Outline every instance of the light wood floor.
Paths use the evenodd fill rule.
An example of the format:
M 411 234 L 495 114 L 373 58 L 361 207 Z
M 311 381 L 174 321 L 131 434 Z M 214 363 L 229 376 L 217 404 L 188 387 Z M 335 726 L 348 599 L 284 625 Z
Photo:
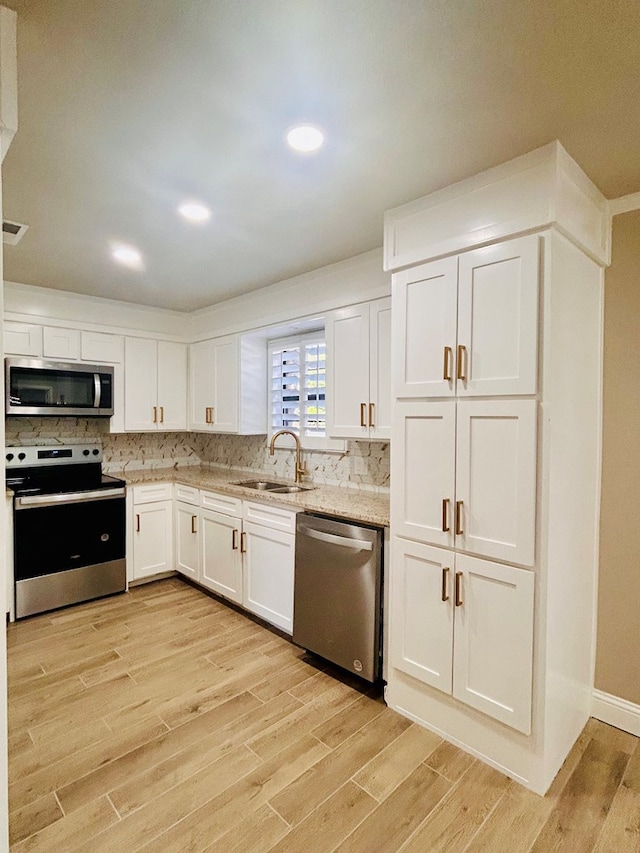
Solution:
M 485 851 L 489 853 L 640 851 L 640 755 L 636 738 L 591 720 L 546 797 L 540 798 L 386 708 L 381 700 L 321 670 L 287 641 L 175 578 L 136 588 L 127 594 L 27 620 L 9 627 L 11 850 L 110 853 L 209 851 L 323 853 L 336 850 L 369 853 Z

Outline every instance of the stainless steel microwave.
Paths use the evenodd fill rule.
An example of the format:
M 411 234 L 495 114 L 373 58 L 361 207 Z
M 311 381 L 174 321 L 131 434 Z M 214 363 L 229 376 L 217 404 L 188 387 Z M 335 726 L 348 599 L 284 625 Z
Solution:
M 108 417 L 113 415 L 113 367 L 94 365 L 19 358 L 5 358 L 5 411 L 7 415 L 30 416 L 97 416 Z

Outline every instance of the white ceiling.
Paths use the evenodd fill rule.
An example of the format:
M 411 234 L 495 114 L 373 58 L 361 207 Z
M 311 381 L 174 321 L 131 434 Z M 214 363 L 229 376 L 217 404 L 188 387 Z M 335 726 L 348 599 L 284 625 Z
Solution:
M 5 246 L 5 279 L 181 310 L 193 310 L 382 245 L 382 212 L 558 138 L 609 199 L 640 190 L 640 12 L 637 0 L 1 0 L 18 11 L 19 129 L 3 167 L 4 217 L 31 225 L 18 246 Z M 326 128 L 327 143 L 315 157 L 295 155 L 283 145 L 283 130 L 302 117 Z M 143 273 L 117 267 L 109 256 L 109 240 L 136 244 L 145 256 Z M 191 226 L 176 216 L 176 205 L 186 197 L 202 199 L 214 210 L 205 226 Z

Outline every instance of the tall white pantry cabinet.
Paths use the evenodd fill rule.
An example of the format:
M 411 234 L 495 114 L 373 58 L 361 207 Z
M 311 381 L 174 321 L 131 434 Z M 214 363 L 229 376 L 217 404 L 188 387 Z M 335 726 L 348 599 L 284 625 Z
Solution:
M 606 200 L 557 142 L 385 214 L 385 268 L 392 271 L 392 344 L 393 412 L 391 451 L 391 541 L 389 648 L 386 700 L 392 708 L 429 728 L 537 792 L 544 794 L 590 715 L 594 663 L 600 454 L 603 269 L 609 262 L 610 226 Z

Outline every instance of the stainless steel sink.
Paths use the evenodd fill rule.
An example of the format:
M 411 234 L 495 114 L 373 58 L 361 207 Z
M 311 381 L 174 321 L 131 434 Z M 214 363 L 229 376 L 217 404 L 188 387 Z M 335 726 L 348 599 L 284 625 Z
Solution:
M 297 485 L 288 485 L 275 482 L 260 480 L 250 480 L 233 483 L 236 485 L 260 491 L 266 491 L 278 494 L 291 494 L 310 490 L 314 487 Z

